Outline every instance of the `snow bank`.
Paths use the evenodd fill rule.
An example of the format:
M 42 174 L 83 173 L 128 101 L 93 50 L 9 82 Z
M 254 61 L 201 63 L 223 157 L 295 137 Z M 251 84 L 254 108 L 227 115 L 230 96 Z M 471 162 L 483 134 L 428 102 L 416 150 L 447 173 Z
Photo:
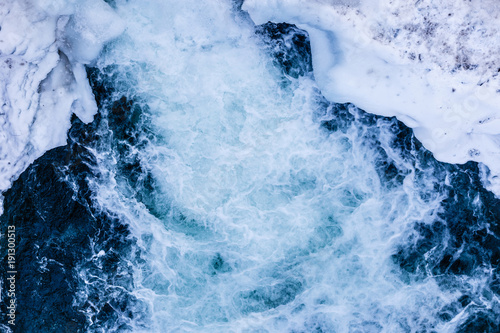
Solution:
M 351 102 L 371 113 L 387 116 L 395 116 L 413 129 L 416 136 L 439 160 L 452 163 L 464 163 L 471 160 L 483 163 L 485 185 L 498 196 L 500 192 L 500 89 L 498 75 L 500 71 L 500 40 L 498 34 L 500 27 L 500 2 L 493 0 L 451 1 L 447 0 L 390 1 L 289 0 L 245 0 L 242 8 L 248 12 L 257 25 L 268 21 L 293 23 L 310 34 L 315 77 L 325 97 L 334 102 Z
M 124 25 L 110 7 L 101 0 L 70 1 L 58 0 L 7 0 L 0 2 L 0 100 L 2 104 L 0 112 L 0 192 L 6 190 L 14 179 L 32 162 L 46 151 L 66 143 L 66 133 L 70 126 L 70 117 L 73 112 L 85 122 L 90 122 L 97 109 L 86 75 L 83 65 L 93 60 L 99 53 L 104 43 L 119 35 L 124 30 Z

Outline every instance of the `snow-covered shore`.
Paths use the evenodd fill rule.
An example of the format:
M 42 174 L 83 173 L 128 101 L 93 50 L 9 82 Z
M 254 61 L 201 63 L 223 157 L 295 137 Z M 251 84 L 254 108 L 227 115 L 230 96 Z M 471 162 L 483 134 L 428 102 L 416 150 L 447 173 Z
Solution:
M 438 160 L 451 163 L 464 163 L 471 160 L 483 163 L 485 185 L 498 196 L 500 192 L 500 88 L 498 75 L 500 70 L 500 40 L 497 35 L 500 24 L 500 2 L 489 0 L 457 1 L 440 0 L 396 1 L 316 0 L 245 0 L 243 6 L 257 25 L 268 21 L 293 23 L 310 34 L 315 77 L 325 97 L 334 102 L 351 102 L 369 112 L 386 116 L 395 116 L 413 129 L 416 136 L 434 155 Z
M 84 122 L 90 122 L 97 109 L 83 66 L 93 60 L 99 53 L 104 43 L 119 35 L 124 30 L 124 25 L 110 7 L 103 0 L 68 1 L 24 0 L 7 0 L 0 3 L 0 100 L 2 104 L 0 111 L 0 192 L 9 188 L 12 181 L 31 163 L 49 149 L 65 144 L 67 131 L 70 126 L 70 119 L 73 112 Z

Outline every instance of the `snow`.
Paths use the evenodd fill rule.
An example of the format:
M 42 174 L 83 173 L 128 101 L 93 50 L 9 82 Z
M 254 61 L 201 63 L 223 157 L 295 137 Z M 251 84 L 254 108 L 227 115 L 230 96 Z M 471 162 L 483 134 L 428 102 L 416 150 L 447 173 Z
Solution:
M 471 160 L 483 163 L 485 185 L 498 196 L 500 192 L 500 91 L 498 74 L 500 69 L 498 30 L 500 26 L 500 3 L 490 0 L 456 1 L 435 0 L 403 1 L 382 1 L 246 0 L 242 8 L 248 12 L 257 25 L 268 21 L 292 23 L 307 31 L 310 36 L 315 77 L 325 97 L 334 102 L 351 102 L 371 113 L 387 116 L 395 116 L 413 129 L 416 136 L 434 155 L 438 160 L 451 163 L 464 163 Z
M 70 117 L 73 112 L 84 122 L 90 122 L 97 110 L 94 98 L 89 85 L 83 65 L 92 61 L 99 53 L 103 44 L 118 36 L 124 30 L 124 24 L 107 4 L 100 0 L 71 1 L 53 0 L 8 0 L 0 2 L 0 100 L 2 104 L 0 112 L 0 192 L 9 188 L 12 181 L 31 163 L 49 149 L 65 144 L 67 131 L 70 126 Z

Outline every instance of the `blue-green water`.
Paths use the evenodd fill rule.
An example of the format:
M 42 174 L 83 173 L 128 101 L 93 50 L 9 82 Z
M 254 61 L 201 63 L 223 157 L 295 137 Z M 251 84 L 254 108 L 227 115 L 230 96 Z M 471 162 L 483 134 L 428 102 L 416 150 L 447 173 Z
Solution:
M 307 34 L 292 26 L 269 24 L 257 27 L 230 1 L 204 2 L 186 0 L 143 3 L 136 1 L 115 1 L 114 6 L 128 27 L 124 35 L 109 45 L 87 71 L 100 113 L 87 127 L 74 118 L 68 146 L 51 151 L 29 168 L 7 194 L 2 224 L 15 219 L 26 230 L 41 230 L 20 246 L 21 255 L 32 259 L 25 269 L 39 272 L 25 275 L 20 313 L 20 326 L 27 331 L 160 332 L 497 332 L 498 328 L 499 201 L 481 187 L 477 165 L 454 166 L 438 162 L 414 138 L 410 130 L 396 120 L 370 115 L 352 105 L 336 104 L 324 100 L 313 79 Z M 48 289 L 61 301 L 42 312 L 48 297 L 32 298 Z M 70 215 L 56 205 L 62 201 L 74 208 Z M 22 310 L 38 314 L 23 317 Z

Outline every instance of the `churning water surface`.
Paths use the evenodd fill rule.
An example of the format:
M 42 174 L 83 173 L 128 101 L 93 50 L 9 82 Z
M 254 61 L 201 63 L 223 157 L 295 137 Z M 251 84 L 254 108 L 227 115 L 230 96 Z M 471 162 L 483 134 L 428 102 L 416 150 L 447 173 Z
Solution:
M 86 69 L 100 110 L 95 122 L 86 126 L 74 118 L 68 148 L 77 160 L 68 157 L 55 176 L 75 191 L 71 198 L 84 206 L 96 228 L 70 232 L 88 239 L 87 250 L 77 257 L 65 277 L 72 288 L 69 297 L 75 329 L 96 332 L 491 332 L 499 331 L 498 233 L 499 201 L 481 187 L 477 164 L 457 166 L 437 162 L 404 125 L 394 119 L 370 115 L 352 105 L 328 103 L 315 85 L 307 34 L 291 25 L 269 23 L 258 27 L 231 1 L 129 1 L 114 1 L 113 6 L 129 26 L 122 38 L 108 45 L 98 60 Z M 38 257 L 37 269 L 48 269 L 51 258 Z M 16 184 L 6 197 L 7 203 L 15 197 Z M 58 256 L 68 256 L 73 249 L 68 245 Z

